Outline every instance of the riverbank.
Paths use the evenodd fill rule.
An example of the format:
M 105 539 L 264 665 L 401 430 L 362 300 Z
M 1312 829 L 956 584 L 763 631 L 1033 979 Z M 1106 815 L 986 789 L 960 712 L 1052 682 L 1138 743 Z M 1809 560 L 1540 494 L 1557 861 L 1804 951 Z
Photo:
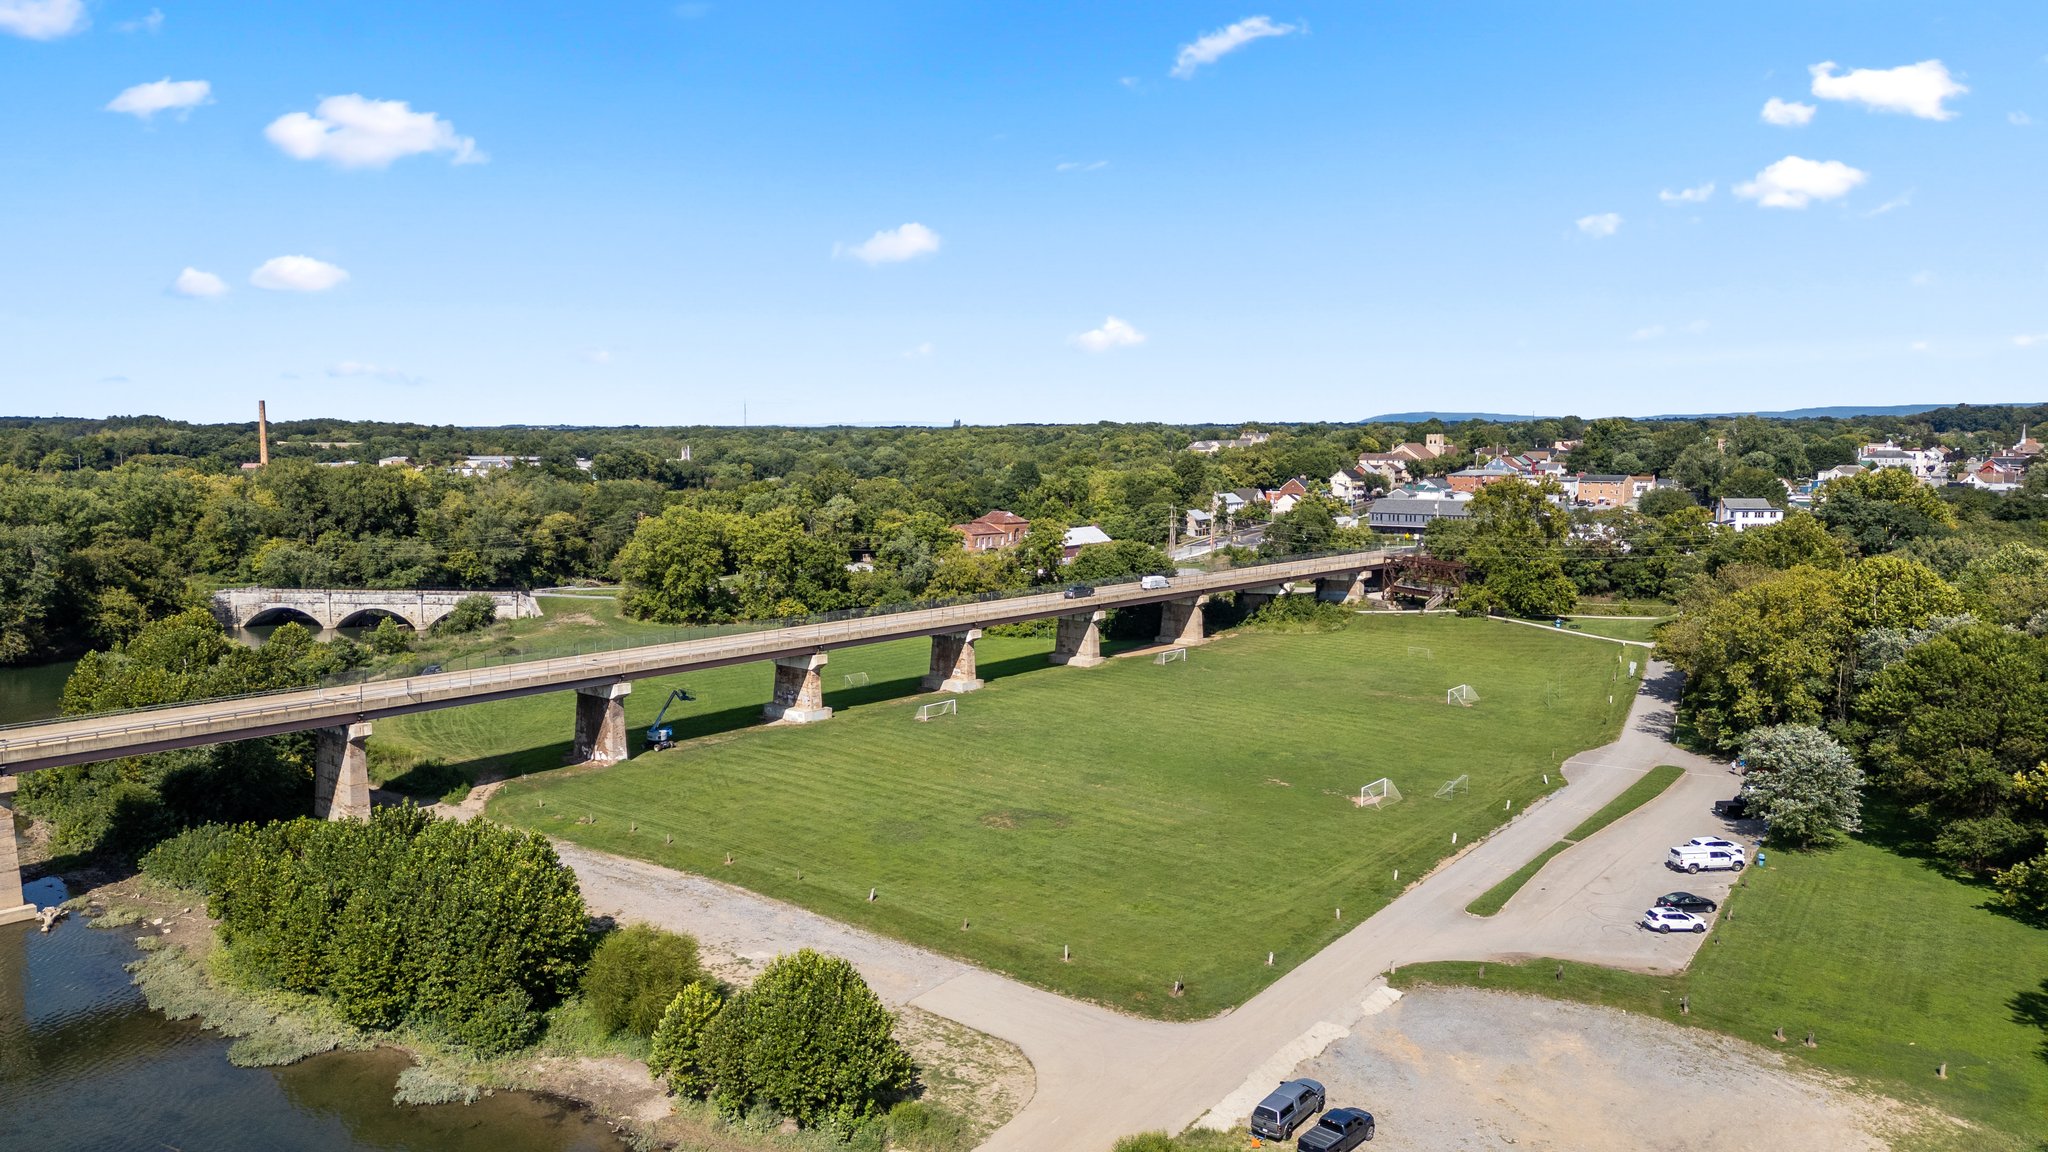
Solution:
M 798 1131 L 774 1118 L 726 1119 L 700 1102 L 670 1098 L 646 1072 L 645 1042 L 630 1036 L 607 1036 L 574 998 L 550 1012 L 544 1037 L 531 1048 L 502 1058 L 480 1061 L 409 1029 L 371 1035 L 344 1023 L 316 998 L 253 990 L 234 980 L 231 957 L 222 951 L 201 898 L 136 875 L 112 876 L 85 869 L 66 877 L 75 895 L 65 904 L 92 929 L 130 934 L 142 956 L 127 967 L 149 1007 L 171 1021 L 188 1020 L 232 1040 L 226 1061 L 243 1068 L 278 1067 L 336 1052 L 385 1054 L 380 1066 L 391 1069 L 391 1102 L 401 1105 L 467 1104 L 506 1092 L 549 1097 L 601 1124 L 633 1149 L 675 1148 L 698 1152 L 809 1152 L 850 1147 L 820 1133 Z M 1009 1118 L 1030 1094 L 1015 1091 L 1016 1064 L 1028 1075 L 1029 1063 L 998 1041 L 915 1009 L 903 1010 L 898 1034 L 921 1068 L 925 1103 L 962 1121 L 941 1123 L 927 1141 L 895 1139 L 892 1146 L 962 1152 Z M 721 973 L 743 983 L 745 973 Z

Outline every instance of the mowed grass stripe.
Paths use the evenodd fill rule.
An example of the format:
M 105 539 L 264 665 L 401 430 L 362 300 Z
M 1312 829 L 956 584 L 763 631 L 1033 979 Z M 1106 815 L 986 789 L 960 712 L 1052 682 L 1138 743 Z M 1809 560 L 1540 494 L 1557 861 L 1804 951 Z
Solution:
M 559 772 L 512 782 L 492 802 L 493 817 L 742 885 L 1065 992 L 1162 1017 L 1204 1016 L 1240 1002 L 1398 894 L 1395 869 L 1411 882 L 1451 851 L 1451 832 L 1472 841 L 1557 784 L 1560 759 L 1612 738 L 1633 691 L 1605 647 L 1482 621 L 1364 617 L 1334 634 L 1232 634 L 1162 667 L 1141 654 L 1087 670 L 1045 668 L 1002 676 L 959 700 L 960 713 L 920 724 L 910 718 L 924 697 L 896 697 L 845 708 L 823 725 L 731 731 L 700 723 L 696 740 L 604 770 Z M 700 698 L 691 716 L 759 708 L 769 676 L 758 667 L 681 677 Z M 915 641 L 833 654 L 826 686 L 845 668 L 921 675 L 929 647 Z M 466 736 L 470 753 L 539 763 L 514 746 L 512 714 Z M 1050 641 L 984 637 L 980 662 L 1042 660 Z M 1390 775 L 1408 799 L 1379 811 L 1351 804 L 1361 784 Z M 666 688 L 642 684 L 629 700 L 629 722 L 643 728 Z M 1470 710 L 1444 704 L 1445 690 L 1472 683 L 1482 701 Z M 1471 792 L 1436 801 L 1438 785 L 1468 774 Z M 1435 659 L 1407 658 L 1409 644 L 1430 646 Z M 1165 996 L 1175 978 L 1187 982 L 1185 998 Z

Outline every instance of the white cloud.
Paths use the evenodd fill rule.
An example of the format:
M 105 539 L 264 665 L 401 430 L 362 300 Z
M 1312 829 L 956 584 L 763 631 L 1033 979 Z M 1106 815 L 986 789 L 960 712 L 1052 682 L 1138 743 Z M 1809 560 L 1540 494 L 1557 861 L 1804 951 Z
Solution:
M 1119 78 L 1119 84 L 1129 89 L 1136 89 L 1140 82 L 1138 78 L 1133 76 L 1126 76 Z
M 349 279 L 349 273 L 335 265 L 302 255 L 273 257 L 251 273 L 250 280 L 251 285 L 267 290 L 310 293 L 326 291 Z
M 2016 346 L 2024 348 L 2048 343 L 2048 334 L 2024 334 L 2014 336 L 2012 341 Z
M 2014 126 L 2021 127 L 2030 126 L 2033 122 L 2029 114 L 2023 111 L 2014 110 L 2007 115 L 2008 122 Z
M 187 266 L 174 281 L 173 290 L 181 295 L 200 298 L 211 298 L 225 295 L 229 290 L 223 279 L 217 275 Z
M 1925 287 L 1933 284 L 1936 278 L 1934 273 L 1930 270 L 1922 270 L 1911 275 L 1909 281 L 1912 286 L 1919 287 Z
M 1616 234 L 1622 223 L 1622 217 L 1617 213 L 1610 212 L 1601 214 L 1584 216 L 1575 221 L 1580 232 L 1595 238 L 1611 237 Z
M 938 252 L 941 245 L 941 236 L 921 223 L 909 222 L 895 229 L 878 231 L 866 241 L 857 245 L 834 244 L 834 255 L 851 257 L 872 265 L 901 262 Z
M 1923 340 L 1911 342 L 1908 346 L 1909 350 L 1915 352 L 1925 352 L 1930 350 L 1930 342 Z
M 124 33 L 146 32 L 154 35 L 161 31 L 165 18 L 161 10 L 152 8 L 146 16 L 122 22 L 116 25 L 117 30 Z
M 1290 35 L 1300 30 L 1296 25 L 1276 24 L 1267 16 L 1260 15 L 1250 17 L 1204 35 L 1180 49 L 1171 76 L 1184 79 L 1190 78 L 1200 66 L 1211 63 L 1257 39 Z
M 52 40 L 81 31 L 87 26 L 88 20 L 83 0 L 0 0 L 0 32 L 34 40 Z
M 370 378 L 395 383 L 410 385 L 421 383 L 420 379 L 396 369 L 358 361 L 344 361 L 328 369 L 327 375 L 332 378 Z
M 1697 187 L 1680 189 L 1679 191 L 1661 190 L 1658 198 L 1664 203 L 1700 203 L 1710 199 L 1716 188 L 1715 183 L 1711 181 Z
M 932 342 L 926 341 L 902 352 L 902 358 L 913 360 L 931 359 L 935 354 L 935 347 Z
M 1063 162 L 1056 164 L 1055 171 L 1062 173 L 1095 171 L 1106 167 L 1110 164 L 1106 159 L 1090 162 Z
M 1813 96 L 1825 99 L 1860 103 L 1874 110 L 1905 113 L 1920 118 L 1940 121 L 1954 118 L 1958 114 L 1943 105 L 1947 99 L 1967 93 L 1970 89 L 1954 81 L 1939 59 L 1884 70 L 1859 68 L 1836 76 L 1837 65 L 1831 61 L 1811 66 Z
M 1666 334 L 1666 328 L 1660 324 L 1656 324 L 1637 329 L 1631 335 L 1630 340 L 1641 341 L 1652 340 L 1660 338 Z
M 1914 191 L 1910 189 L 1862 214 L 1866 219 L 1886 214 L 1899 208 L 1909 206 L 1912 202 Z
M 1099 328 L 1079 334 L 1073 338 L 1075 343 L 1089 352 L 1100 353 L 1116 348 L 1142 344 L 1147 337 L 1130 324 L 1112 315 Z
M 1869 174 L 1838 161 L 1815 161 L 1788 155 L 1759 172 L 1754 180 L 1737 186 L 1734 193 L 1739 197 L 1754 200 L 1762 207 L 1802 209 L 1814 200 L 1832 200 L 1840 197 L 1867 180 Z
M 1816 106 L 1797 102 L 1789 102 L 1773 97 L 1768 99 L 1761 112 L 1761 117 L 1766 123 L 1786 127 L 1803 126 L 1811 122 L 1817 110 Z
M 174 81 L 167 77 L 160 81 L 139 84 L 126 89 L 106 105 L 105 110 L 133 115 L 147 122 L 158 112 L 176 110 L 182 117 L 195 107 L 212 102 L 210 83 L 204 80 Z
M 612 361 L 612 354 L 610 350 L 601 348 L 587 351 L 583 354 L 583 359 L 588 363 L 595 365 L 609 365 Z
M 278 118 L 265 129 L 265 137 L 286 154 L 300 160 L 324 159 L 342 168 L 382 168 L 405 156 L 446 151 L 454 164 L 481 163 L 488 159 L 471 138 L 457 135 L 452 124 L 432 113 L 411 111 L 408 102 L 373 100 L 355 94 L 323 98 L 312 114 L 297 111 Z

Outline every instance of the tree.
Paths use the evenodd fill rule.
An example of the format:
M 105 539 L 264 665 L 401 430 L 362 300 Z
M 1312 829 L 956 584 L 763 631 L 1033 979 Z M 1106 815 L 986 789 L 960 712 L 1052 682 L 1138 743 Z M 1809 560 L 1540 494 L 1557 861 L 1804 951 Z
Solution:
M 22 662 L 48 653 L 54 642 L 53 615 L 58 612 L 64 551 L 62 534 L 52 526 L 0 526 L 0 665 Z
M 1299 500 L 1288 511 L 1273 518 L 1259 547 L 1261 557 L 1280 557 L 1324 551 L 1331 548 L 1337 535 L 1335 516 L 1339 506 L 1333 501 L 1312 495 Z
M 624 1029 L 646 1038 L 653 1035 L 669 1006 L 685 987 L 704 979 L 696 941 L 689 936 L 669 932 L 644 924 L 634 924 L 609 934 L 600 941 L 583 976 L 584 997 L 600 1022 L 610 1031 Z
M 1481 612 L 1498 609 L 1520 616 L 1555 616 L 1571 611 L 1577 601 L 1577 588 L 1564 572 L 1562 544 L 1570 530 L 1570 514 L 1553 499 L 1563 493 L 1555 479 L 1546 478 L 1538 485 L 1511 478 L 1483 486 L 1471 502 L 1464 543 L 1464 559 L 1479 579 L 1459 594 L 1462 609 Z
M 911 1087 L 915 1065 L 893 1034 L 895 1020 L 849 962 L 805 948 L 770 962 L 751 988 L 735 997 L 714 1019 L 704 1043 L 715 1087 L 714 1098 L 726 1111 L 741 1111 L 758 1101 L 808 1127 L 830 1127 L 844 1132 L 884 1109 L 889 1099 Z
M 1931 488 L 1921 484 L 1909 471 L 1895 468 L 1881 468 L 1828 481 L 1815 495 L 1814 513 L 1830 530 L 1844 536 L 1860 553 L 1868 555 L 1892 550 L 1920 537 L 1935 535 L 1955 527 L 1954 513 Z
M 1684 709 L 1702 738 L 1721 749 L 1734 749 L 1749 730 L 1776 724 L 1814 724 L 1822 720 L 1835 691 L 1842 653 L 1852 634 L 1842 605 L 1837 574 L 1801 565 L 1733 591 L 1688 604 L 1680 619 L 1666 626 L 1659 638 L 1659 652 L 1687 674 Z
M 434 630 L 443 634 L 462 634 L 478 631 L 488 626 L 495 620 L 496 604 L 491 596 L 484 594 L 476 594 L 461 598 L 452 609 L 435 623 Z
M 2015 541 L 1968 562 L 1957 579 L 1958 586 L 1968 601 L 1972 610 L 1984 618 L 2003 624 L 2023 625 L 2048 607 L 2048 550 Z
M 1820 729 L 1810 725 L 1781 725 L 1754 730 L 1742 744 L 1749 769 L 1743 789 L 1755 814 L 1768 821 L 1771 837 L 1798 846 L 1821 846 L 1835 842 L 1842 833 L 1860 831 L 1862 773 L 1850 751 Z
M 684 987 L 669 1003 L 653 1036 L 648 1063 L 650 1073 L 673 1094 L 701 1098 L 709 1093 L 714 1085 L 705 1047 L 713 1022 L 724 1005 L 714 988 L 703 982 L 693 982 Z
M 1642 515 L 1654 519 L 1659 519 L 1681 510 L 1698 506 L 1698 502 L 1689 491 L 1678 487 L 1655 488 L 1643 495 L 1638 502 L 1638 508 Z
M 1162 550 L 1139 541 L 1122 540 L 1082 547 L 1065 570 L 1067 576 L 1076 581 L 1101 584 L 1134 580 L 1149 574 L 1168 574 L 1174 570 L 1173 562 Z
M 732 567 L 732 518 L 725 513 L 676 506 L 651 519 L 643 520 L 617 558 L 616 569 L 628 587 L 624 603 L 628 614 L 665 623 L 704 623 L 728 618 L 737 602 L 723 581 Z

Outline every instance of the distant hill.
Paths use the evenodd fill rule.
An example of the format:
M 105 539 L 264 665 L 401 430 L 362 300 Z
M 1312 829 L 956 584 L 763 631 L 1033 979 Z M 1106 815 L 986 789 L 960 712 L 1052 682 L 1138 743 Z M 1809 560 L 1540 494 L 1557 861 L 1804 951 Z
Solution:
M 1499 423 L 1523 422 L 1534 418 L 1529 414 L 1510 414 L 1467 412 L 1443 412 L 1425 411 L 1378 415 L 1364 419 L 1361 423 L 1419 423 L 1434 419 L 1449 423 L 1456 423 L 1472 420 Z
M 1846 405 L 1752 412 L 1730 411 L 1707 413 L 1663 414 L 1638 418 L 1649 420 L 1710 419 L 1747 415 L 1775 419 L 1824 418 L 1846 418 L 1864 416 L 1910 416 L 1948 407 L 1938 404 L 1908 404 L 1904 405 Z M 1500 423 L 1526 422 L 1532 419 L 1532 415 L 1472 412 L 1420 411 L 1379 415 L 1363 419 L 1362 423 L 1419 423 L 1434 419 L 1450 424 L 1473 420 Z

